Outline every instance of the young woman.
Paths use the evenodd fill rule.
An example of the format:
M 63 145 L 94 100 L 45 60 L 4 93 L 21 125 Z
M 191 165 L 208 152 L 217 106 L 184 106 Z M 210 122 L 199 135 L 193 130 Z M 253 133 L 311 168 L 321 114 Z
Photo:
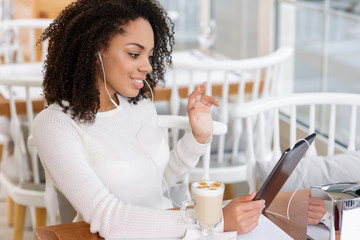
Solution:
M 192 131 L 184 136 L 171 152 L 157 124 L 156 109 L 146 93 L 154 91 L 158 81 L 163 81 L 166 66 L 171 64 L 171 53 L 174 40 L 172 24 L 165 12 L 157 2 L 150 0 L 79 0 L 65 9 L 43 34 L 42 40 L 49 39 L 49 46 L 45 69 L 43 88 L 48 107 L 36 117 L 33 127 L 34 139 L 43 165 L 56 186 L 66 197 L 78 212 L 77 220 L 84 220 L 90 224 L 92 232 L 98 232 L 103 237 L 136 237 L 141 238 L 182 237 L 189 226 L 183 223 L 179 211 L 165 210 L 173 207 L 170 201 L 164 194 L 167 185 L 173 184 L 178 177 L 186 173 L 196 165 L 198 157 L 203 154 L 211 140 L 212 124 L 210 108 L 217 104 L 213 97 L 202 96 L 206 83 L 189 95 L 187 110 Z M 220 227 L 227 231 L 248 232 L 256 226 L 259 215 L 264 205 L 264 201 L 251 201 L 255 194 L 235 199 L 224 208 L 224 225 Z

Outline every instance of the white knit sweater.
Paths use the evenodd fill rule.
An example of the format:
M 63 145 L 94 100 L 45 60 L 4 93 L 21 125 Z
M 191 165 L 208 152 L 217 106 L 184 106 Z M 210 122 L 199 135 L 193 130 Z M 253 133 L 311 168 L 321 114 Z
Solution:
M 208 144 L 198 144 L 192 134 L 188 133 L 180 140 L 175 148 L 170 152 L 163 132 L 157 125 L 157 115 L 154 105 L 148 100 L 142 100 L 137 105 L 129 104 L 125 98 L 118 96 L 120 103 L 120 107 L 106 112 L 98 112 L 94 124 L 84 124 L 73 120 L 70 115 L 64 113 L 59 105 L 53 104 L 39 114 L 34 121 L 33 128 L 34 140 L 43 165 L 56 186 L 66 197 L 75 208 L 82 219 L 91 225 L 91 232 L 98 232 L 104 238 L 117 237 L 135 237 L 139 238 L 148 237 L 156 238 L 165 237 L 180 237 L 184 235 L 187 227 L 182 220 L 179 211 L 165 210 L 173 207 L 170 201 L 163 194 L 166 189 L 163 184 L 161 174 L 169 185 L 173 184 L 178 178 L 195 166 L 200 155 L 204 153 Z

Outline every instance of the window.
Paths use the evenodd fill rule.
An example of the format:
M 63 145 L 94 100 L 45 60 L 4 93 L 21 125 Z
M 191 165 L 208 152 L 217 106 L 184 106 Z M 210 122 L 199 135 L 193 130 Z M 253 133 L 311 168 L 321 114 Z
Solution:
M 341 92 L 360 93 L 360 86 L 359 82 L 360 70 L 360 2 L 356 0 L 277 0 L 277 33 L 275 42 L 277 46 L 288 45 L 294 46 L 295 49 L 293 82 L 288 92 Z M 348 133 L 343 132 L 341 127 L 348 123 L 348 119 L 342 119 L 342 114 L 338 114 L 337 119 L 337 141 L 342 144 L 347 144 L 342 141 Z M 327 127 L 326 114 L 328 110 L 323 109 L 321 115 L 325 117 L 320 118 L 322 129 L 317 129 L 326 135 Z M 360 138 L 357 145 L 360 146 Z
M 212 49 L 230 58 L 236 59 L 254 57 L 262 55 L 259 49 L 258 39 L 259 30 L 258 24 L 259 8 L 259 1 L 270 2 L 269 0 L 181 0 L 159 0 L 163 7 L 168 11 L 176 13 L 177 17 L 173 19 L 175 26 L 175 50 L 181 50 L 195 48 L 199 46 L 198 40 L 200 21 L 200 6 L 205 3 L 209 8 L 210 19 L 214 20 L 215 24 L 215 32 L 216 38 Z

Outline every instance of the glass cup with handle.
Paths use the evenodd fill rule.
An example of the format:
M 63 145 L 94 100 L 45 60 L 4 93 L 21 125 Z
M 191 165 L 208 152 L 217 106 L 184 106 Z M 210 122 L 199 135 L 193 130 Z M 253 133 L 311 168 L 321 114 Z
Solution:
M 192 196 L 193 200 L 186 200 L 184 201 L 180 210 L 185 223 L 196 223 L 201 230 L 201 239 L 216 239 L 216 235 L 214 234 L 214 230 L 219 223 L 221 222 L 222 218 L 222 204 L 224 192 L 225 187 L 223 183 L 216 181 L 208 180 L 205 180 L 192 183 L 191 188 Z M 193 206 L 193 211 L 189 211 L 189 206 Z

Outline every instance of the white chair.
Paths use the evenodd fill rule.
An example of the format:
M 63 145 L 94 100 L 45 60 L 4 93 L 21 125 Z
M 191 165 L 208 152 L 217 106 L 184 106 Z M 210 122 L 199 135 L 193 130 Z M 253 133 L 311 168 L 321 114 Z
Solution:
M 42 61 L 45 59 L 47 51 L 47 40 L 41 46 L 41 54 L 39 57 L 37 54 L 38 49 L 36 45 L 38 39 L 42 31 L 49 26 L 53 19 L 16 19 L 14 20 L 4 20 L 0 21 L 0 59 L 3 58 L 5 63 L 20 63 L 25 61 L 30 62 Z
M 9 87 L 10 119 L 10 129 L 11 135 L 14 145 L 14 152 L 12 156 L 9 155 L 5 156 L 1 163 L 0 180 L 0 185 L 15 203 L 14 230 L 13 239 L 22 239 L 25 217 L 26 207 L 30 207 L 30 211 L 32 214 L 32 219 L 33 227 L 42 226 L 46 226 L 45 195 L 44 189 L 45 185 L 41 181 L 40 166 L 35 148 L 27 148 L 27 135 L 31 135 L 31 127 L 34 116 L 32 101 L 31 88 L 41 88 L 41 78 L 10 78 L 0 77 L 0 85 Z M 24 87 L 26 95 L 26 121 L 20 120 L 25 116 L 18 115 L 13 88 L 15 87 Z
M 230 147 L 225 148 L 225 136 L 221 136 L 215 141 L 218 141 L 217 152 L 217 161 L 212 161 L 210 169 L 210 177 L 226 183 L 233 183 L 246 181 L 245 173 L 246 169 L 246 164 L 240 160 L 238 148 L 240 140 L 240 135 L 234 135 L 233 130 L 239 131 L 242 123 L 232 124 L 232 110 L 236 105 L 240 105 L 246 102 L 277 95 L 279 86 L 282 81 L 284 66 L 287 60 L 291 58 L 294 49 L 288 47 L 284 47 L 266 56 L 249 59 L 237 60 L 216 59 L 196 53 L 198 60 L 193 60 L 183 57 L 174 57 L 173 62 L 173 67 L 167 80 L 172 89 L 170 104 L 171 114 L 179 114 L 180 98 L 178 91 L 179 87 L 184 85 L 188 86 L 190 93 L 198 85 L 205 81 L 209 84 L 205 93 L 213 96 L 218 94 L 212 92 L 212 86 L 219 84 L 222 86 L 220 97 L 220 107 L 214 115 L 214 119 L 229 125 L 229 129 L 226 141 L 230 140 Z M 194 181 L 201 178 L 202 166 L 198 166 L 190 175 L 190 179 Z M 233 141 L 231 145 L 232 136 L 236 136 Z M 252 87 L 250 94 L 248 87 Z M 229 95 L 229 91 L 236 94 Z M 229 153 L 225 154 L 226 149 Z
M 1 0 L 0 3 L 0 20 L 11 19 L 13 11 L 12 12 L 13 6 L 13 1 L 11 0 Z
M 332 158 L 342 152 L 350 153 L 356 150 L 356 143 L 360 144 L 356 129 L 356 125 L 359 120 L 357 117 L 357 109 L 360 105 L 360 94 L 342 93 L 298 93 L 285 96 L 272 97 L 267 99 L 261 99 L 241 105 L 236 108 L 234 113 L 235 117 L 246 121 L 246 146 L 247 170 L 246 174 L 251 191 L 259 187 L 270 172 L 283 151 L 287 148 L 293 146 L 297 141 L 313 132 L 317 132 L 317 139 L 312 145 L 308 153 L 313 160 L 312 165 L 324 160 L 318 157 L 323 156 Z M 313 183 L 309 180 L 318 176 L 314 175 L 307 178 L 309 188 Z M 342 133 L 347 140 L 342 139 L 343 145 L 339 144 L 339 138 Z M 330 169 L 312 169 L 312 171 L 318 171 L 318 175 L 322 172 Z M 301 173 L 295 182 L 300 183 Z M 347 176 L 339 176 L 339 181 Z M 355 180 L 359 180 L 357 175 Z

